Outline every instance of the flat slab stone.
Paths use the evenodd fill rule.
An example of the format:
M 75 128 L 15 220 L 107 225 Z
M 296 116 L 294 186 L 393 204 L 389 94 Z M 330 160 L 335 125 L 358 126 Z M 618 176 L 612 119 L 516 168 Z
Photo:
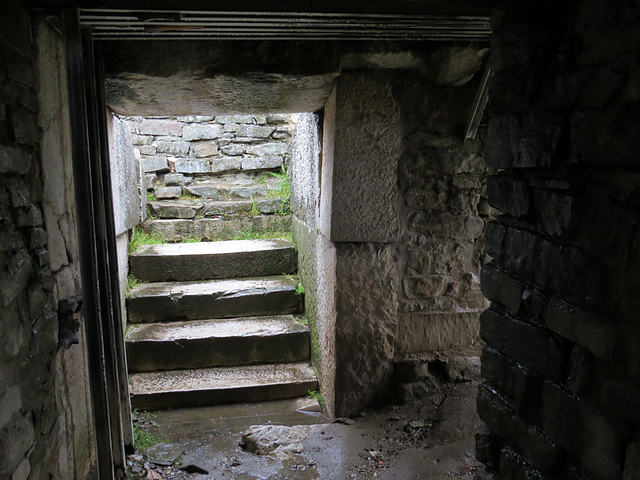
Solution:
M 145 282 L 202 280 L 221 278 L 258 277 L 295 272 L 297 267 L 297 255 L 292 244 L 284 239 L 270 239 L 268 240 L 237 240 L 217 242 L 147 245 L 141 247 L 130 255 L 130 271 L 138 279 Z
M 229 318 L 243 316 L 287 314 L 297 312 L 299 300 L 296 294 L 297 280 L 286 276 L 271 276 L 273 277 L 215 280 L 192 282 L 159 282 L 140 285 L 133 288 L 127 301 L 129 322 L 137 323 L 158 321 L 218 318 Z
M 194 320 L 178 322 L 131 325 L 125 336 L 127 357 L 129 371 L 137 372 L 186 368 L 244 365 L 259 363 L 291 362 L 309 359 L 309 329 L 289 315 L 264 317 L 250 317 L 220 320 Z
M 161 200 L 148 202 L 148 205 L 154 215 L 160 218 L 177 219 L 187 219 L 194 218 L 198 212 L 202 207 L 202 203 L 197 203 L 179 200 Z M 175 187 L 166 187 L 170 189 Z
M 308 390 L 317 390 L 317 380 L 312 368 L 305 363 L 285 363 L 242 366 L 238 367 L 218 367 L 202 369 L 177 370 L 158 372 L 134 373 L 129 376 L 132 407 L 147 410 L 163 409 L 175 407 L 200 406 L 230 403 L 244 403 L 289 398 L 307 394 Z
M 186 237 L 204 240 L 214 240 L 233 239 L 238 232 L 250 231 L 254 233 L 269 232 L 286 232 L 291 230 L 291 215 L 270 215 L 240 216 L 235 216 L 215 218 L 173 219 L 148 220 L 144 222 L 143 227 L 145 232 L 163 239 L 168 242 L 179 242 Z
M 230 215 L 241 213 L 249 213 L 253 208 L 253 200 L 230 200 L 228 201 L 206 201 L 202 212 L 205 217 L 209 216 Z

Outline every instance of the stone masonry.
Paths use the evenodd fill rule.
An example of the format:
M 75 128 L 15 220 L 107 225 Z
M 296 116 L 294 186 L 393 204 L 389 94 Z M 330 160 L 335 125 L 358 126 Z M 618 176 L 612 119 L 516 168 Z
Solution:
M 254 174 L 260 170 L 279 169 L 288 164 L 287 157 L 288 146 L 296 118 L 285 114 L 267 114 L 265 115 L 191 116 L 155 118 L 128 117 L 136 156 L 140 159 L 145 176 L 145 186 L 160 199 L 175 199 L 184 194 L 208 198 L 216 198 L 217 194 L 207 187 L 206 181 L 213 174 L 228 176 L 239 173 Z
M 486 250 L 491 259 L 482 272 L 482 291 L 493 304 L 481 316 L 481 335 L 486 344 L 482 359 L 482 374 L 486 382 L 478 393 L 478 412 L 488 428 L 477 436 L 478 457 L 504 480 L 537 478 L 617 480 L 639 479 L 640 451 L 640 329 L 638 320 L 640 264 L 638 236 L 640 217 L 637 164 L 640 147 L 640 10 L 636 2 L 595 0 L 581 3 L 580 8 L 556 8 L 553 21 L 537 5 L 496 14 L 492 52 L 496 72 L 490 92 L 487 164 L 500 172 L 487 178 L 488 202 L 503 213 L 486 230 Z
M 62 37 L 48 23 L 32 20 L 19 1 L 7 0 L 0 4 L 0 334 L 2 341 L 0 353 L 0 477 L 15 480 L 31 478 L 87 478 L 94 457 L 86 362 L 86 344 L 83 331 L 79 332 L 80 343 L 65 351 L 58 342 L 57 302 L 80 292 L 74 192 L 71 164 L 66 77 Z

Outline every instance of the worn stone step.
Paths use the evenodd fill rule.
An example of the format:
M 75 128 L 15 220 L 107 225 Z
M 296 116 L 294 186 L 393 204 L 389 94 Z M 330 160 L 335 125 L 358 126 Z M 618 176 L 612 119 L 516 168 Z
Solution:
M 267 240 L 233 240 L 229 241 L 148 245 L 141 246 L 129 256 L 130 273 L 142 282 L 204 280 L 222 278 L 255 277 L 294 273 L 297 268 L 297 255 L 293 244 L 284 239 L 269 239 Z
M 259 363 L 294 362 L 309 359 L 309 329 L 289 315 L 263 317 L 250 317 L 219 320 L 195 320 L 179 322 L 130 325 L 125 336 L 128 367 L 129 371 L 136 372 L 222 366 L 245 365 Z
M 218 367 L 202 369 L 178 370 L 156 372 L 134 373 L 129 376 L 132 407 L 144 410 L 154 410 L 181 407 L 203 406 L 230 403 L 245 403 L 290 398 L 307 394 L 308 390 L 317 390 L 317 380 L 311 367 L 305 363 L 281 363 L 277 364 L 253 365 L 237 367 Z
M 257 215 L 253 216 L 247 216 L 211 218 L 179 219 L 146 220 L 142 225 L 144 232 L 168 242 L 179 242 L 186 238 L 195 238 L 199 240 L 219 240 L 232 239 L 240 233 L 248 232 L 255 234 L 266 232 L 286 232 L 291 231 L 291 215 Z
M 295 313 L 298 309 L 299 299 L 296 294 L 297 280 L 287 276 L 273 276 L 250 278 L 202 281 L 192 282 L 158 282 L 139 285 L 131 290 L 127 303 L 129 322 L 138 323 L 158 321 L 185 320 L 217 318 L 229 318 L 242 316 L 269 315 Z
M 188 200 L 184 199 L 172 200 L 158 200 L 147 202 L 153 216 L 162 219 L 192 219 L 198 217 L 210 217 L 243 214 L 250 214 L 254 212 L 261 214 L 270 214 L 288 212 L 289 208 L 289 202 L 287 199 L 275 197 L 259 197 L 254 199 L 244 200 Z

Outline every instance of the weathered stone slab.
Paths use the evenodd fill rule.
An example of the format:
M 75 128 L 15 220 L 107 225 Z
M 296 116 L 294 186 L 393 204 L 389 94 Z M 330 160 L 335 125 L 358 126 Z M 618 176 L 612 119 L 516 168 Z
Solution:
M 450 349 L 464 347 L 478 341 L 479 333 L 479 325 L 478 318 L 481 312 L 434 312 L 432 313 L 406 313 L 400 315 L 395 349 L 397 354 L 408 354 Z
M 191 194 L 199 197 L 206 198 L 219 198 L 221 195 L 221 191 L 217 186 L 213 185 L 192 185 L 185 188 Z
M 242 165 L 242 157 L 226 157 L 217 157 L 212 160 L 211 171 L 214 173 L 218 173 L 230 171 L 240 170 Z
M 229 201 L 220 201 L 206 202 L 202 212 L 205 217 L 210 216 L 208 217 L 219 215 L 225 215 L 251 212 L 254 203 L 250 200 L 231 200 Z
M 139 147 L 139 151 L 141 155 L 155 155 L 157 154 L 157 150 L 156 146 L 150 145 L 142 145 Z
M 290 242 L 280 239 L 268 240 L 240 240 L 221 242 L 187 243 L 181 244 L 144 245 L 130 255 L 130 271 L 135 277 L 144 282 L 197 280 L 204 279 L 266 276 L 287 273 L 294 273 L 297 267 L 297 255 L 293 246 Z
M 127 302 L 130 322 L 136 323 L 169 320 L 220 318 L 230 318 L 240 316 L 265 315 L 293 313 L 298 310 L 298 297 L 295 292 L 298 280 L 284 276 L 274 276 L 274 277 L 216 280 L 197 282 L 179 282 L 173 283 L 161 282 L 141 285 L 133 289 Z
M 184 141 L 204 140 L 208 140 L 218 138 L 222 133 L 222 127 L 218 124 L 189 124 L 184 126 L 183 137 Z
M 213 121 L 215 117 L 211 116 L 205 116 L 191 115 L 189 116 L 181 116 L 176 119 L 180 122 L 187 123 L 201 123 Z
M 287 144 L 278 142 L 280 143 L 264 143 L 250 147 L 246 149 L 246 153 L 249 155 L 261 157 L 265 156 L 269 156 L 284 155 L 287 150 Z
M 183 130 L 182 126 L 179 122 L 168 120 L 157 120 L 145 119 L 138 123 L 133 124 L 135 131 L 135 133 L 145 135 L 165 135 L 178 136 L 182 135 Z
M 226 155 L 233 156 L 243 155 L 245 148 L 245 145 L 242 144 L 232 143 L 231 144 L 221 147 L 221 152 Z
M 211 218 L 198 218 L 191 220 L 180 219 L 170 220 L 147 220 L 144 224 L 144 231 L 170 242 L 178 242 L 185 238 L 197 238 L 203 240 L 213 240 L 232 239 L 240 232 L 251 231 L 255 233 L 266 232 L 286 232 L 291 230 L 291 215 L 257 215 L 249 216 Z
M 277 156 L 266 156 L 262 157 L 242 157 L 242 170 L 252 170 L 269 169 L 278 168 L 282 166 L 284 162 L 283 157 Z
M 241 125 L 236 132 L 237 137 L 242 137 L 262 139 L 266 139 L 275 131 L 275 127 L 271 126 L 244 125 Z
M 163 179 L 165 186 L 185 186 L 191 184 L 192 178 L 179 173 L 175 174 L 166 174 Z
M 174 186 L 170 187 L 157 187 L 153 190 L 155 194 L 158 199 L 170 199 L 179 198 L 182 192 L 182 188 L 178 186 Z
M 212 142 L 199 142 L 201 143 L 192 144 L 191 149 L 193 157 L 200 158 L 213 156 L 218 154 L 218 148 L 216 144 Z
M 244 365 L 259 363 L 294 362 L 306 360 L 309 355 L 309 329 L 289 315 L 266 317 L 247 317 L 224 320 L 192 320 L 183 322 L 155 323 L 140 325 L 130 329 L 125 337 L 128 367 L 130 371 L 139 372 L 185 368 Z
M 162 156 L 144 156 L 141 161 L 142 167 L 144 172 L 156 172 L 169 171 L 168 163 L 166 157 Z
M 195 218 L 197 211 L 203 207 L 201 205 L 176 201 L 168 201 L 158 202 L 154 201 L 148 203 L 152 213 L 159 218 L 184 219 Z
M 279 198 L 260 198 L 255 200 L 256 207 L 260 213 L 268 214 L 272 214 L 281 212 L 285 212 L 289 211 L 289 201 L 284 198 Z
M 158 153 L 168 154 L 175 155 L 182 157 L 188 156 L 189 152 L 190 146 L 189 142 L 181 141 L 156 141 L 155 144 Z
M 133 408 L 146 409 L 163 409 L 180 406 L 199 406 L 229 403 L 241 403 L 262 401 L 306 395 L 309 390 L 317 389 L 317 381 L 312 369 L 305 363 L 291 363 L 287 364 L 272 364 L 237 367 L 223 367 L 203 369 L 181 370 L 132 374 L 130 378 Z
M 239 124 L 246 123 L 250 123 L 253 121 L 253 117 L 250 115 L 220 115 L 216 117 L 216 122 L 223 124 L 235 123 Z
M 174 159 L 175 172 L 180 173 L 209 173 L 211 170 L 210 164 L 206 161 L 187 159 Z

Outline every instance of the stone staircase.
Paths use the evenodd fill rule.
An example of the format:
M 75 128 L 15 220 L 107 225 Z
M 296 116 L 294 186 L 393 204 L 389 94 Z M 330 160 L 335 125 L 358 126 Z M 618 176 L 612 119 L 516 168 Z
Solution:
M 129 325 L 125 337 L 133 407 L 147 410 L 269 400 L 305 395 L 308 391 L 317 389 L 317 381 L 309 363 L 310 338 L 308 327 L 297 321 L 295 316 L 300 310 L 300 296 L 296 294 L 297 280 L 291 276 L 297 270 L 297 256 L 292 244 L 285 240 L 275 239 L 151 245 L 144 246 L 130 255 L 130 272 L 143 283 L 131 290 L 127 303 Z

